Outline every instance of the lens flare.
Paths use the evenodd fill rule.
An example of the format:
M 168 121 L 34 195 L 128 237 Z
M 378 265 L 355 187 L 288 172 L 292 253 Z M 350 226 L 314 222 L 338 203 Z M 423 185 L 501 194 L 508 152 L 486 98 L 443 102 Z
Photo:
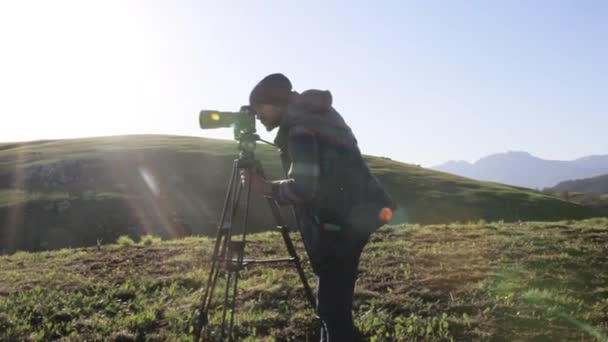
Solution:
M 385 207 L 381 209 L 379 213 L 379 217 L 380 221 L 384 224 L 389 223 L 393 218 L 393 211 L 391 208 Z
M 148 170 L 147 168 L 139 166 L 138 169 L 139 173 L 151 192 L 157 197 L 161 194 L 160 193 L 158 185 L 155 179 L 152 175 Z

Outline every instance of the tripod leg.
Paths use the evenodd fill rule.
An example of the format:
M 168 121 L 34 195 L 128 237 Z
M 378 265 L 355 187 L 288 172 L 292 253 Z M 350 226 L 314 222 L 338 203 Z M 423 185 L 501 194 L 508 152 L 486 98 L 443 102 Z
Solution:
M 317 309 L 316 308 L 316 301 L 311 288 L 309 285 L 301 263 L 289 234 L 288 228 L 285 226 L 281 226 L 280 228 L 282 236 L 289 254 L 294 260 L 295 266 L 301 281 L 303 285 L 306 296 L 313 310 Z
M 271 198 L 266 198 L 276 222 L 281 231 L 282 236 L 289 254 L 294 260 L 297 272 L 303 285 L 306 296 L 314 311 L 316 308 L 316 301 L 311 288 L 308 283 L 306 276 L 302 267 L 301 263 L 289 234 L 289 232 L 281 214 L 277 203 Z M 261 163 L 257 162 L 256 167 L 258 174 L 265 178 L 265 175 Z
M 234 189 L 231 206 L 231 225 L 227 239 L 225 242 L 227 247 L 224 256 L 225 267 L 227 270 L 227 277 L 225 287 L 225 293 L 222 314 L 221 331 L 220 338 L 223 340 L 225 336 L 226 326 L 226 320 L 227 310 L 230 305 L 231 309 L 231 319 L 230 326 L 232 323 L 232 317 L 234 317 L 234 303 L 236 299 L 236 295 L 235 291 L 231 291 L 232 286 L 236 287 L 238 279 L 238 274 L 241 263 L 235 266 L 233 260 L 235 251 L 239 256 L 240 252 L 239 249 L 235 250 L 232 238 L 232 225 L 235 221 L 243 187 L 239 184 L 239 174 L 236 170 L 238 170 L 238 162 L 235 160 L 235 170 L 234 181 L 236 185 Z M 228 338 L 231 339 L 232 333 L 231 327 L 229 327 L 228 334 Z
M 232 271 L 229 271 L 227 276 L 226 283 L 224 299 L 224 302 L 222 314 L 222 318 L 220 334 L 220 338 L 223 342 L 225 335 L 226 318 L 228 305 L 227 304 L 229 300 L 230 294 L 229 295 L 230 290 L 230 286 L 232 281 Z M 229 331 L 228 336 L 230 336 L 230 332 Z
M 228 331 L 229 335 L 228 336 L 230 341 L 233 341 L 234 337 L 233 329 L 234 325 L 234 320 L 236 313 L 236 305 L 237 291 L 239 276 L 239 271 L 236 271 L 234 274 L 233 286 L 232 291 L 232 296 L 230 306 L 230 321 Z M 238 260 L 239 265 L 242 264 L 242 257 L 239 257 L 239 262 Z
M 251 192 L 251 184 L 249 181 L 247 185 L 245 203 L 243 225 L 242 240 L 240 244 L 236 243 L 239 247 L 237 251 L 237 269 L 234 275 L 234 281 L 232 293 L 231 311 L 231 315 L 230 319 L 229 328 L 230 339 L 232 340 L 233 336 L 233 332 L 234 320 L 236 313 L 236 301 L 238 289 L 239 272 L 244 260 L 246 241 L 246 236 L 248 228 L 249 208 L 250 204 Z
M 226 251 L 226 244 L 230 239 L 230 231 L 224 226 L 229 205 L 233 196 L 234 190 L 237 185 L 237 161 L 235 160 L 232 168 L 230 180 L 227 187 L 226 194 L 218 227 L 210 267 L 209 275 L 202 299 L 196 326 L 194 332 L 194 341 L 197 342 L 200 340 L 203 327 L 208 324 L 208 313 L 212 300 L 214 291 L 219 273 L 218 263 L 220 262 L 221 257 Z

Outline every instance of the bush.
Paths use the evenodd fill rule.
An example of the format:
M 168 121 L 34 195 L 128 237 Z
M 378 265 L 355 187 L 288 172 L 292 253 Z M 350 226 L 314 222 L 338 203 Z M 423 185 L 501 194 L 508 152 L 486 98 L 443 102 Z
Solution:
M 141 236 L 140 244 L 147 246 L 158 244 L 162 239 L 159 237 L 152 235 L 146 235 L 142 237 Z
M 121 246 L 130 246 L 134 245 L 134 241 L 127 235 L 121 235 L 117 240 L 117 244 Z

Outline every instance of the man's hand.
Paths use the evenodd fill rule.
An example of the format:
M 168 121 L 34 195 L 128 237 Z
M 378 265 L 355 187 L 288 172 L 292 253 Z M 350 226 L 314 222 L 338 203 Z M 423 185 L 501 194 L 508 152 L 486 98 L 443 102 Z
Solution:
M 249 170 L 241 170 L 240 172 L 241 184 L 246 188 L 250 182 L 251 184 L 251 188 L 252 192 L 260 194 L 267 196 L 272 196 L 272 188 L 271 183 L 267 181 L 255 172 L 256 171 Z

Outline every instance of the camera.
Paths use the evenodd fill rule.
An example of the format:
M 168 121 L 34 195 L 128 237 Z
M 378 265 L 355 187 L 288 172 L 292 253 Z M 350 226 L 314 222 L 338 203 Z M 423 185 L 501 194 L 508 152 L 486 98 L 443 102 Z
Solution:
M 211 129 L 229 127 L 233 127 L 235 140 L 242 140 L 255 135 L 256 131 L 255 122 L 255 113 L 251 107 L 252 106 L 243 105 L 238 112 L 231 112 L 212 110 L 201 110 L 199 116 L 199 121 L 201 129 Z

